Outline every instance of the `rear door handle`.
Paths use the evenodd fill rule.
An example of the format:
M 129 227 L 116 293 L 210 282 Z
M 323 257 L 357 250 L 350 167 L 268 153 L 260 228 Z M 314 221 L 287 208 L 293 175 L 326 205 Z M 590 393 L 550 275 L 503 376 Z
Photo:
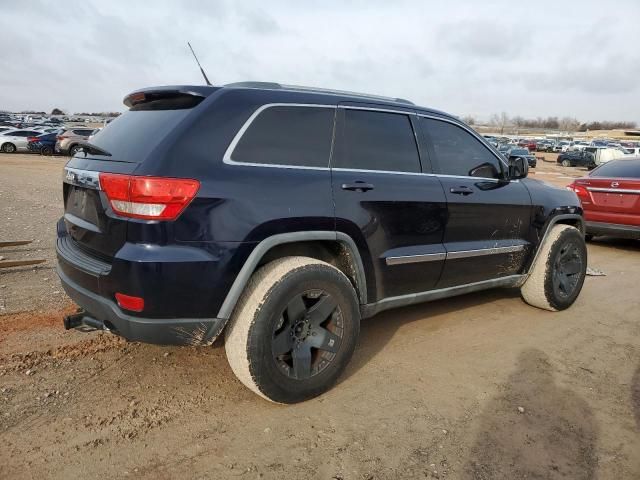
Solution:
M 359 192 L 363 192 L 374 189 L 374 185 L 361 181 L 357 181 L 353 183 L 345 183 L 340 187 L 344 190 L 347 190 Z
M 462 186 L 458 187 L 452 187 L 449 191 L 453 194 L 464 195 L 464 196 L 472 194 L 474 191 L 470 188 L 465 186 Z

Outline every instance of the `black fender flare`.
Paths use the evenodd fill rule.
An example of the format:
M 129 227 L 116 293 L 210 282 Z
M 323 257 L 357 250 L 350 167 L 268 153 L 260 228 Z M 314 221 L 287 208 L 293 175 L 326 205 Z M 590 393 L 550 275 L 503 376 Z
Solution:
M 273 235 L 264 239 L 256 246 L 248 257 L 234 281 L 218 313 L 217 318 L 228 320 L 231 316 L 236 305 L 245 287 L 260 261 L 269 250 L 278 245 L 296 242 L 326 240 L 339 242 L 347 248 L 353 259 L 355 268 L 356 287 L 361 304 L 367 304 L 367 290 L 365 273 L 361 257 L 358 249 L 352 238 L 344 233 L 333 231 L 300 231 Z
M 564 213 L 551 216 L 548 220 L 542 236 L 536 247 L 536 251 L 532 259 L 527 268 L 526 276 L 524 280 L 529 276 L 534 265 L 538 258 L 540 250 L 548 235 L 551 229 L 555 224 L 562 223 L 568 223 L 567 220 L 577 223 L 580 231 L 583 236 L 585 233 L 585 221 L 582 215 L 574 213 Z

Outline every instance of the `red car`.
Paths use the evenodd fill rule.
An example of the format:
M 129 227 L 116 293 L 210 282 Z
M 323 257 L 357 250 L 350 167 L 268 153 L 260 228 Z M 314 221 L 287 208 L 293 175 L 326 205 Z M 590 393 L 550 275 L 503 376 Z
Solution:
M 589 239 L 596 235 L 607 235 L 616 237 L 640 239 L 640 157 L 629 159 L 619 159 L 610 161 L 593 170 L 585 177 L 578 178 L 571 184 L 567 188 L 576 192 L 583 206 L 586 223 L 586 238 Z
M 521 148 L 526 148 L 531 152 L 535 152 L 537 147 L 536 141 L 527 139 L 523 139 L 518 142 L 518 146 L 523 147 Z

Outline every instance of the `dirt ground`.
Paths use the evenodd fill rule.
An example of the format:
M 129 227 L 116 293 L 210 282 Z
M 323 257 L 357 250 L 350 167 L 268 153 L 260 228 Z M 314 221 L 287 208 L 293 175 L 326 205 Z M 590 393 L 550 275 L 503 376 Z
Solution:
M 44 265 L 0 271 L 0 479 L 37 478 L 244 478 L 392 479 L 405 478 L 496 479 L 640 479 L 640 242 L 602 238 L 588 244 L 590 266 L 606 272 L 606 276 L 588 277 L 578 301 L 570 310 L 554 314 L 526 306 L 516 291 L 497 290 L 386 312 L 363 322 L 361 338 L 353 360 L 337 386 L 322 397 L 292 407 L 269 404 L 242 386 L 234 377 L 226 361 L 222 342 L 210 347 L 166 347 L 129 343 L 109 334 L 64 332 L 61 317 L 74 309 L 60 287 L 55 271 L 55 221 L 61 214 L 61 171 L 65 159 L 1 154 L 0 159 L 0 240 L 34 238 L 32 246 L 0 250 L 5 258 L 46 258 Z M 532 177 L 563 186 L 584 172 L 541 162 Z

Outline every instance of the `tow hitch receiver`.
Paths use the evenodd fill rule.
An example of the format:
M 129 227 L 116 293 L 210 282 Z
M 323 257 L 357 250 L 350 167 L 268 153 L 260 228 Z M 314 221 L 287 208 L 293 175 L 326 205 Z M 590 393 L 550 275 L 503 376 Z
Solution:
M 102 321 L 96 319 L 87 314 L 87 312 L 81 311 L 71 315 L 64 316 L 63 321 L 66 330 L 75 329 L 84 332 L 89 332 L 97 330 L 108 330 Z

